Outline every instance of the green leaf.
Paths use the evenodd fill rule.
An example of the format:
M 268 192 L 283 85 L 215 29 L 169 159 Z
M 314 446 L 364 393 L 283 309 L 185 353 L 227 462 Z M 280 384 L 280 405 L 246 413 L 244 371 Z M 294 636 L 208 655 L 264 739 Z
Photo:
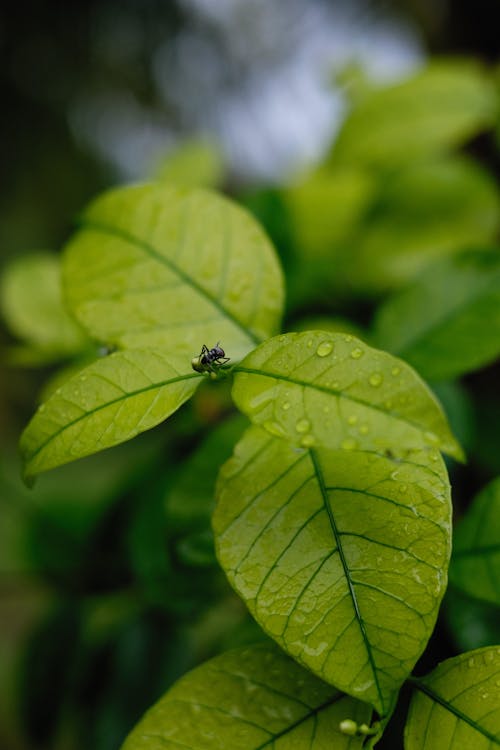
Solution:
M 267 748 L 293 748 L 308 750 L 355 750 L 362 747 L 364 737 L 350 737 L 341 733 L 338 726 L 342 720 L 351 719 L 356 722 L 369 722 L 371 712 L 368 706 L 346 696 L 319 680 L 290 659 L 273 645 L 261 644 L 224 653 L 205 663 L 180 679 L 157 704 L 152 707 L 127 738 L 121 750 L 175 750 L 180 747 L 190 750 L 263 750 Z
M 155 170 L 155 179 L 186 187 L 215 187 L 223 181 L 224 167 L 222 155 L 215 145 L 199 140 L 193 140 L 185 142 L 161 159 Z
M 363 98 L 348 117 L 334 146 L 333 161 L 344 164 L 365 164 L 384 168 L 400 165 L 450 149 L 462 143 L 478 132 L 492 125 L 496 120 L 497 96 L 493 84 L 477 64 L 469 61 L 443 61 L 434 62 L 409 80 L 374 92 Z
M 375 324 L 376 343 L 410 362 L 424 377 L 437 380 L 453 378 L 492 362 L 500 353 L 500 253 L 491 251 L 470 251 L 444 260 L 431 266 L 414 284 L 389 300 L 379 309 Z
M 372 704 L 381 715 L 388 714 L 396 692 L 422 652 L 431 633 L 446 584 L 446 574 L 450 551 L 451 521 L 450 490 L 443 461 L 438 453 L 411 452 L 405 462 L 372 453 L 297 449 L 287 441 L 270 436 L 259 427 L 251 427 L 237 446 L 233 458 L 222 468 L 217 489 L 217 505 L 213 521 L 218 558 L 231 584 L 245 601 L 256 620 L 281 647 L 323 679 L 347 693 Z
M 358 223 L 373 195 L 374 189 L 373 178 L 359 170 L 341 170 L 335 171 L 323 169 L 316 171 L 290 187 L 284 192 L 285 203 L 290 211 L 290 219 L 298 252 L 309 264 L 312 260 L 321 259 L 331 261 L 334 246 L 345 239 Z
M 396 287 L 410 281 L 432 261 L 462 250 L 466 247 L 495 241 L 500 223 L 500 204 L 497 186 L 491 176 L 476 164 L 464 158 L 454 157 L 415 165 L 385 178 L 377 204 L 352 247 L 343 272 L 349 285 L 359 290 L 373 293 Z
M 438 448 L 460 460 L 462 455 L 461 449 L 451 433 L 440 405 L 427 387 L 407 364 L 386 353 L 372 348 L 352 336 L 321 331 L 285 334 L 271 339 L 252 351 L 235 370 L 233 397 L 237 406 L 254 422 L 263 426 L 271 433 L 308 447 L 315 445 L 333 449 L 390 451 L 395 455 L 404 455 L 407 450 L 429 447 Z
M 45 363 L 64 355 L 69 355 L 82 350 L 85 346 L 87 340 L 82 330 L 64 308 L 61 297 L 60 263 L 58 257 L 48 252 L 40 252 L 17 259 L 7 266 L 2 277 L 0 296 L 2 303 L 2 312 L 6 322 L 13 334 L 29 343 L 29 347 L 23 350 L 28 358 L 28 365 L 30 352 L 32 361 Z M 16 350 L 15 355 L 19 361 L 21 354 L 20 350 Z
M 203 377 L 192 371 L 188 364 L 169 355 L 153 350 L 132 350 L 113 354 L 95 362 L 64 384 L 40 407 L 23 433 L 20 445 L 24 463 L 25 477 L 30 478 L 36 474 L 123 442 L 160 423 L 191 397 Z
M 411 701 L 408 720 L 405 731 L 405 750 L 492 750 L 500 745 L 500 648 L 488 647 L 463 654 L 443 662 L 432 672 L 424 678 L 412 681 L 416 691 Z
M 212 347 L 219 339 L 231 359 L 238 360 L 259 342 L 277 330 L 283 306 L 282 274 L 273 248 L 262 230 L 251 216 L 228 200 L 206 191 L 176 188 L 157 183 L 122 188 L 109 192 L 90 205 L 82 219 L 81 228 L 66 248 L 64 263 L 64 280 L 67 298 L 76 317 L 94 337 L 119 347 L 153 347 L 196 356 L 204 343 Z
M 459 524 L 454 534 L 454 548 L 452 562 L 450 569 L 450 580 L 459 589 L 477 599 L 500 606 L 500 476 L 480 492 L 465 516 Z

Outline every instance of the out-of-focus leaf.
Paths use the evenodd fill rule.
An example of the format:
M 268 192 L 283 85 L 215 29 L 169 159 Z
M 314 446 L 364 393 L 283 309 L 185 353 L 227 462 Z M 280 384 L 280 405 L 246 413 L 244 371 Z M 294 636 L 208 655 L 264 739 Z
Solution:
M 286 204 L 289 210 L 291 222 L 298 253 L 307 262 L 312 263 L 315 259 L 332 260 L 336 244 L 346 238 L 357 224 L 373 195 L 374 189 L 373 178 L 359 170 L 344 170 L 334 171 L 323 169 L 312 174 L 287 189 L 284 194 Z
M 434 263 L 414 284 L 386 302 L 378 312 L 375 325 L 375 334 L 377 345 L 397 354 L 414 366 L 425 378 L 438 380 L 452 378 L 487 364 L 500 355 L 500 252 L 488 251 L 471 251 Z
M 450 571 L 450 579 L 456 587 L 474 598 L 500 606 L 500 478 L 497 478 L 481 491 L 454 532 L 453 556 Z
M 445 596 L 443 607 L 446 620 L 454 641 L 460 651 L 465 651 L 500 643 L 500 620 L 498 606 L 487 604 L 465 594 L 450 585 Z
M 188 370 L 181 358 L 148 349 L 118 352 L 95 362 L 65 384 L 41 405 L 22 435 L 20 446 L 23 457 L 25 475 L 28 479 L 38 473 L 121 443 L 160 423 L 192 396 L 203 376 Z
M 384 352 L 372 348 L 350 335 L 311 331 L 286 334 L 272 338 L 253 351 L 235 369 L 233 397 L 237 406 L 254 422 L 266 428 L 271 434 L 288 439 L 305 447 L 320 446 L 332 449 L 390 451 L 395 455 L 404 455 L 407 450 L 433 447 L 441 450 L 460 460 L 462 456 L 461 449 L 451 433 L 439 403 L 414 370 L 405 363 Z
M 347 718 L 357 723 L 370 723 L 371 710 L 367 705 L 346 696 L 321 681 L 293 661 L 274 646 L 262 644 L 225 653 L 207 662 L 180 679 L 158 703 L 151 708 L 125 741 L 122 750 L 174 750 L 181 747 L 191 750 L 257 750 L 264 747 L 289 748 L 302 748 L 310 750 L 355 750 L 362 747 L 364 737 L 350 737 L 340 732 L 339 723 Z
M 218 425 L 190 456 L 183 462 L 172 482 L 166 490 L 165 505 L 169 527 L 174 533 L 198 531 L 209 527 L 211 515 L 215 504 L 214 494 L 218 471 L 222 463 L 228 459 L 234 446 L 248 423 L 240 414 Z
M 493 125 L 495 121 L 498 105 L 498 98 L 492 82 L 482 69 L 473 61 L 443 61 L 433 62 L 409 80 L 371 93 L 362 98 L 346 120 L 335 144 L 332 159 L 337 163 L 358 165 L 363 164 L 385 168 L 404 164 L 448 150 L 462 143 L 477 133 Z
M 449 485 L 444 464 L 436 451 L 431 460 L 425 451 L 409 453 L 407 460 L 397 460 L 371 453 L 296 449 L 287 441 L 273 437 L 260 428 L 251 427 L 237 446 L 234 457 L 222 469 L 217 488 L 217 505 L 213 521 L 218 557 L 229 579 L 261 626 L 289 653 L 323 679 L 351 695 L 371 703 L 381 715 L 387 714 L 397 691 L 422 652 L 433 629 L 439 604 L 444 592 L 451 544 L 451 509 Z
M 20 364 L 44 364 L 61 356 L 70 355 L 82 350 L 88 341 L 83 331 L 65 310 L 61 297 L 60 263 L 58 257 L 48 252 L 40 252 L 14 260 L 5 270 L 2 277 L 0 292 L 3 316 L 12 333 L 29 343 L 27 347 L 13 349 L 12 360 Z
M 155 168 L 155 178 L 178 186 L 215 188 L 223 181 L 224 169 L 222 155 L 214 145 L 203 141 L 188 141 L 166 155 Z
M 83 215 L 80 229 L 66 248 L 63 266 L 64 285 L 70 307 L 81 324 L 98 339 L 120 347 L 160 347 L 170 352 L 196 356 L 204 343 L 210 347 L 220 340 L 230 358 L 238 360 L 258 343 L 277 330 L 283 306 L 283 281 L 275 251 L 261 228 L 249 214 L 228 200 L 206 191 L 182 189 L 156 183 L 113 190 L 96 200 Z
M 345 274 L 350 284 L 358 290 L 370 293 L 397 287 L 411 280 L 432 261 L 470 246 L 484 245 L 495 240 L 500 221 L 500 205 L 497 187 L 491 177 L 474 163 L 463 158 L 455 158 L 415 165 L 386 178 L 376 209 L 363 227 L 346 262 Z
M 446 415 L 452 431 L 465 450 L 466 455 L 474 443 L 476 435 L 476 416 L 469 392 L 460 382 L 454 381 L 446 381 L 437 383 L 431 383 L 431 387 L 441 404 Z
M 405 750 L 493 750 L 500 745 L 500 648 L 490 647 L 465 653 L 442 662 L 436 669 L 424 678 L 411 681 L 416 688 L 411 703 L 405 734 Z

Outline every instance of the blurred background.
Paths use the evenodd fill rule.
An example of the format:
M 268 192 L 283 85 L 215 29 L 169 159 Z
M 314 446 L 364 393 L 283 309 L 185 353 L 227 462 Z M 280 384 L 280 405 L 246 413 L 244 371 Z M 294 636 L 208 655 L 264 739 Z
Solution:
M 317 246 L 317 217 L 296 185 L 298 175 L 314 174 L 327 160 L 348 112 L 370 87 L 385 87 L 417 73 L 437 56 L 464 56 L 489 70 L 494 81 L 500 51 L 494 3 L 483 0 L 386 0 L 99 0 L 69 3 L 22 1 L 4 4 L 0 10 L 1 96 L 0 139 L 0 269 L 4 274 L 3 322 L 0 334 L 4 362 L 0 371 L 0 694 L 0 746 L 6 750 L 79 750 L 115 750 L 143 711 L 184 671 L 220 650 L 261 637 L 215 564 L 209 526 L 212 490 L 218 467 L 229 455 L 243 424 L 229 414 L 228 393 L 205 391 L 165 425 L 117 449 L 51 473 L 28 492 L 20 482 L 16 443 L 47 383 L 57 377 L 61 364 L 74 368 L 75 351 L 88 358 L 80 333 L 71 330 L 59 351 L 19 345 L 19 338 L 36 339 L 36 334 L 22 322 L 30 300 L 17 297 L 15 273 L 32 273 L 30 288 L 44 287 L 43 307 L 60 317 L 54 257 L 71 233 L 79 210 L 105 187 L 153 177 L 222 188 L 254 212 L 272 235 L 290 281 L 286 328 L 300 327 L 308 316 L 341 314 L 348 329 L 364 329 L 388 278 L 369 279 L 358 289 L 321 290 L 312 275 L 305 290 L 293 268 L 298 244 Z M 488 418 L 499 403 L 487 400 L 499 378 L 493 365 L 461 384 L 435 386 L 474 457 L 467 473 L 456 470 L 458 515 L 474 491 L 500 471 L 498 443 Z M 478 166 L 455 166 L 467 190 L 471 178 L 479 196 L 469 223 L 458 228 L 469 241 L 498 239 L 499 211 L 495 181 L 500 163 L 493 129 L 478 126 L 462 149 Z M 498 639 L 498 610 L 462 602 L 457 593 L 431 647 L 429 660 Z M 18 263 L 38 252 L 32 271 Z M 400 747 L 390 735 L 382 747 Z M 459 240 L 447 233 L 447 245 Z

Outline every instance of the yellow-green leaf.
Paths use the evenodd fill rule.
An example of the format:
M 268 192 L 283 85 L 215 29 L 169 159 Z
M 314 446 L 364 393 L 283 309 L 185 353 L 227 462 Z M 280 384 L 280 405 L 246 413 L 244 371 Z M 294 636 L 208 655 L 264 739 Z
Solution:
M 287 441 L 269 435 L 259 427 L 251 427 L 237 445 L 233 458 L 222 468 L 217 488 L 217 504 L 213 521 L 218 558 L 235 590 L 239 593 L 260 625 L 289 653 L 323 679 L 347 693 L 372 704 L 382 716 L 390 711 L 395 694 L 422 652 L 433 629 L 446 581 L 450 550 L 451 522 L 450 491 L 444 464 L 438 452 L 413 452 L 403 461 L 371 453 L 296 448 Z
M 480 492 L 465 516 L 458 525 L 454 534 L 454 545 L 452 561 L 450 569 L 450 581 L 460 590 L 477 599 L 500 606 L 500 478 L 497 478 Z
M 193 395 L 203 376 L 193 372 L 188 363 L 155 350 L 131 350 L 116 353 L 93 363 L 61 386 L 46 402 L 41 405 L 22 435 L 20 445 L 24 463 L 25 477 L 30 478 L 36 474 L 123 442 L 163 421 Z
M 60 356 L 69 355 L 82 350 L 87 342 L 84 332 L 65 310 L 61 297 L 60 262 L 56 255 L 46 252 L 40 252 L 17 259 L 7 266 L 2 277 L 0 295 L 3 316 L 12 333 L 29 344 L 29 348 L 24 348 L 27 358 L 31 352 L 31 361 L 44 363 Z M 21 350 L 15 350 L 16 361 L 21 358 Z
M 106 194 L 91 204 L 82 217 L 81 228 L 67 246 L 64 261 L 64 280 L 67 298 L 76 317 L 94 337 L 120 347 L 153 347 L 197 356 L 203 343 L 210 347 L 220 340 L 230 359 L 237 360 L 278 329 L 283 303 L 282 275 L 275 252 L 260 226 L 249 214 L 228 200 L 207 191 L 182 189 L 156 183 L 116 189 Z
M 234 402 L 252 421 L 263 426 L 274 435 L 285 437 L 305 447 L 320 446 L 332 449 L 390 451 L 395 455 L 404 455 L 407 450 L 431 447 L 440 449 L 459 459 L 463 457 L 460 447 L 451 433 L 439 403 L 424 383 L 410 366 L 389 354 L 372 348 L 352 336 L 321 331 L 300 332 L 273 337 L 253 351 L 236 367 L 233 391 Z
M 295 748 L 299 750 L 360 750 L 364 737 L 354 737 L 340 733 L 339 724 L 347 719 L 357 724 L 369 723 L 371 711 L 368 706 L 337 691 L 302 668 L 273 645 L 263 644 L 224 653 L 205 663 L 183 677 L 146 714 L 125 741 L 122 750 L 247 750 Z
M 361 291 L 378 292 L 397 287 L 411 280 L 433 261 L 460 251 L 466 247 L 493 242 L 496 238 L 500 224 L 500 203 L 498 189 L 491 175 L 476 164 L 462 157 L 454 157 L 414 165 L 385 178 L 376 209 L 365 223 L 345 260 L 344 274 L 350 285 Z
M 463 253 L 434 264 L 412 285 L 387 301 L 378 312 L 375 325 L 375 335 L 377 344 L 402 357 L 413 365 L 424 377 L 435 380 L 452 378 L 484 365 L 493 360 L 500 354 L 500 252 L 479 250 Z
M 431 674 L 419 680 L 411 680 L 416 689 L 411 702 L 408 720 L 405 731 L 405 750 L 493 750 L 500 746 L 500 647 L 486 647 L 443 661 Z
M 377 90 L 361 99 L 345 122 L 334 147 L 333 160 L 340 163 L 366 164 L 385 168 L 403 164 L 450 149 L 460 144 L 478 132 L 494 124 L 498 105 L 496 92 L 492 82 L 485 73 L 474 61 L 443 61 L 434 62 L 408 80 L 390 87 Z

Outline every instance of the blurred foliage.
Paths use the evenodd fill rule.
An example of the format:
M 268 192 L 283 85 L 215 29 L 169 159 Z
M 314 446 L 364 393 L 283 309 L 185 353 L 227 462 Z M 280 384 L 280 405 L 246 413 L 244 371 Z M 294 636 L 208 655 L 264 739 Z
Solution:
M 0 691 L 8 697 L 0 711 L 0 744 L 8 750 L 116 749 L 143 711 L 189 668 L 227 648 L 260 640 L 261 632 L 227 584 L 214 558 L 210 522 L 215 476 L 245 424 L 229 414 L 226 390 L 205 388 L 167 424 L 128 443 L 58 470 L 28 492 L 21 486 L 12 447 L 46 380 L 53 390 L 100 352 L 67 316 L 59 298 L 57 255 L 33 252 L 35 247 L 58 247 L 84 200 L 115 179 L 108 166 L 92 161 L 72 140 L 65 120 L 57 119 L 57 96 L 38 125 L 44 138 L 21 153 L 3 209 L 6 220 L 2 252 L 15 259 L 4 267 L 2 286 L 2 353 L 10 360 L 1 377 L 0 564 L 2 643 L 0 650 Z M 304 330 L 315 320 L 314 327 L 378 336 L 384 307 L 393 311 L 394 337 L 407 336 L 412 313 L 417 328 L 429 313 L 424 292 L 410 311 L 399 299 L 412 297 L 415 284 L 427 289 L 441 268 L 452 268 L 465 251 L 482 256 L 486 250 L 497 262 L 500 201 L 494 173 L 498 170 L 499 79 L 477 63 L 438 61 L 409 82 L 382 89 L 364 83 L 325 162 L 283 185 L 243 188 L 233 184 L 216 149 L 190 142 L 155 166 L 156 177 L 184 185 L 223 185 L 263 223 L 281 255 L 288 287 L 286 330 Z M 471 357 L 469 335 L 479 337 L 498 313 L 495 291 L 485 306 L 477 299 L 476 329 L 462 328 L 463 366 L 429 370 L 429 377 L 447 380 L 432 384 L 470 458 L 467 468 L 451 466 L 456 516 L 466 518 L 473 496 L 500 472 L 498 350 L 493 343 L 477 361 Z M 432 644 L 439 656 L 453 653 L 499 642 L 498 607 L 476 599 L 454 586 L 445 598 L 441 644 Z M 23 115 L 31 130 L 41 110 L 33 95 Z M 440 284 L 444 302 L 450 293 L 451 271 Z M 79 80 L 77 61 L 66 83 Z M 14 153 L 4 163 L 13 171 Z

